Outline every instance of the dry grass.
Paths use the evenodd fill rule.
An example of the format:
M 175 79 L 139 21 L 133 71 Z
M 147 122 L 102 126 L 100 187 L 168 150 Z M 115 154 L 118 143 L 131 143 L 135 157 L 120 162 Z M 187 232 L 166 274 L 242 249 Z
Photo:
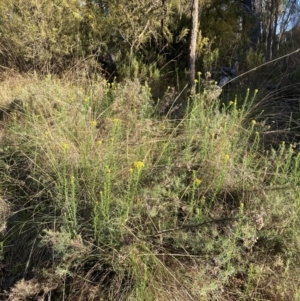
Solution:
M 2 82 L 3 116 L 0 180 L 2 195 L 0 206 L 0 217 L 8 226 L 1 239 L 4 268 L 2 278 L 16 275 L 11 282 L 2 280 L 3 286 L 1 293 L 10 300 L 46 300 L 50 298 L 62 300 L 230 300 L 297 300 L 299 294 L 297 277 L 299 241 L 299 193 L 298 186 L 300 157 L 294 147 L 281 143 L 278 148 L 264 148 L 263 138 L 267 129 L 254 120 L 248 109 L 234 102 L 220 109 L 216 99 L 209 107 L 203 99 L 204 93 L 196 95 L 182 120 L 171 120 L 156 113 L 148 86 L 135 81 L 113 84 L 46 77 L 27 76 L 19 79 L 7 79 Z

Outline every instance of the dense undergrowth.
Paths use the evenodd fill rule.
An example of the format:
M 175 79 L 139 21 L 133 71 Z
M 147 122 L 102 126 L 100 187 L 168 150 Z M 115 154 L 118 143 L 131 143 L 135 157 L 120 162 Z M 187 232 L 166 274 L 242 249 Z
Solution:
M 300 300 L 299 260 L 300 234 L 299 216 L 300 204 L 299 175 L 300 155 L 292 144 L 282 141 L 275 147 L 264 144 L 265 132 L 270 129 L 252 115 L 257 91 L 245 91 L 245 99 L 233 99 L 225 105 L 217 99 L 209 99 L 203 90 L 186 100 L 185 111 L 179 119 L 169 118 L 158 113 L 159 105 L 153 104 L 150 87 L 135 80 L 117 84 L 103 81 L 63 80 L 49 76 L 42 79 L 35 77 L 16 77 L 7 79 L 0 83 L 1 107 L 1 146 L 0 155 L 1 215 L 1 299 L 6 300 L 178 300 Z

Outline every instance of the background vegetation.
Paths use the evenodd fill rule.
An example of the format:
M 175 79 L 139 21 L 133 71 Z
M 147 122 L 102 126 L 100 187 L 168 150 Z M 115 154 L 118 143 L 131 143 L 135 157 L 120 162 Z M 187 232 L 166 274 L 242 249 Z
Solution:
M 159 1 L 43 1 L 3 0 L 0 4 L 0 102 L 0 299 L 8 300 L 300 300 L 299 281 L 300 211 L 299 92 L 297 2 L 257 1 L 232 2 L 216 0 L 200 1 L 199 6 L 195 90 L 191 91 L 188 86 L 192 2 L 183 0 Z M 225 77 L 230 81 L 221 89 L 216 83 Z

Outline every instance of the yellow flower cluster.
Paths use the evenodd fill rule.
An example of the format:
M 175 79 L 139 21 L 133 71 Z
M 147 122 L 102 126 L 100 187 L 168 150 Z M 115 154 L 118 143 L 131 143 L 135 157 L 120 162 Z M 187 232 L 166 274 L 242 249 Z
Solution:
M 134 167 L 139 170 L 143 168 L 145 166 L 143 162 L 141 161 L 138 161 L 134 162 Z

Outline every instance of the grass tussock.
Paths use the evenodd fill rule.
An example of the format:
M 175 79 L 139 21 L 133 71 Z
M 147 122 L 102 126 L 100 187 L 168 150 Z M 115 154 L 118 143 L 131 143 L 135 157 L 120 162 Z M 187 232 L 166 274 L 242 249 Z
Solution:
M 152 101 L 150 88 L 135 80 L 121 83 L 74 81 L 48 76 L 42 79 L 35 77 L 8 79 L 1 82 L 1 129 L 0 174 L 1 195 L 0 210 L 1 224 L 2 296 L 11 300 L 189 300 L 298 300 L 300 295 L 298 278 L 300 237 L 299 212 L 300 208 L 299 173 L 300 156 L 293 146 L 282 141 L 276 149 L 263 146 L 264 129 L 250 113 L 257 91 L 246 91 L 245 99 L 231 101 L 225 105 L 217 99 L 206 101 L 206 93 L 201 91 L 186 101 L 186 112 L 180 120 L 161 117 Z

